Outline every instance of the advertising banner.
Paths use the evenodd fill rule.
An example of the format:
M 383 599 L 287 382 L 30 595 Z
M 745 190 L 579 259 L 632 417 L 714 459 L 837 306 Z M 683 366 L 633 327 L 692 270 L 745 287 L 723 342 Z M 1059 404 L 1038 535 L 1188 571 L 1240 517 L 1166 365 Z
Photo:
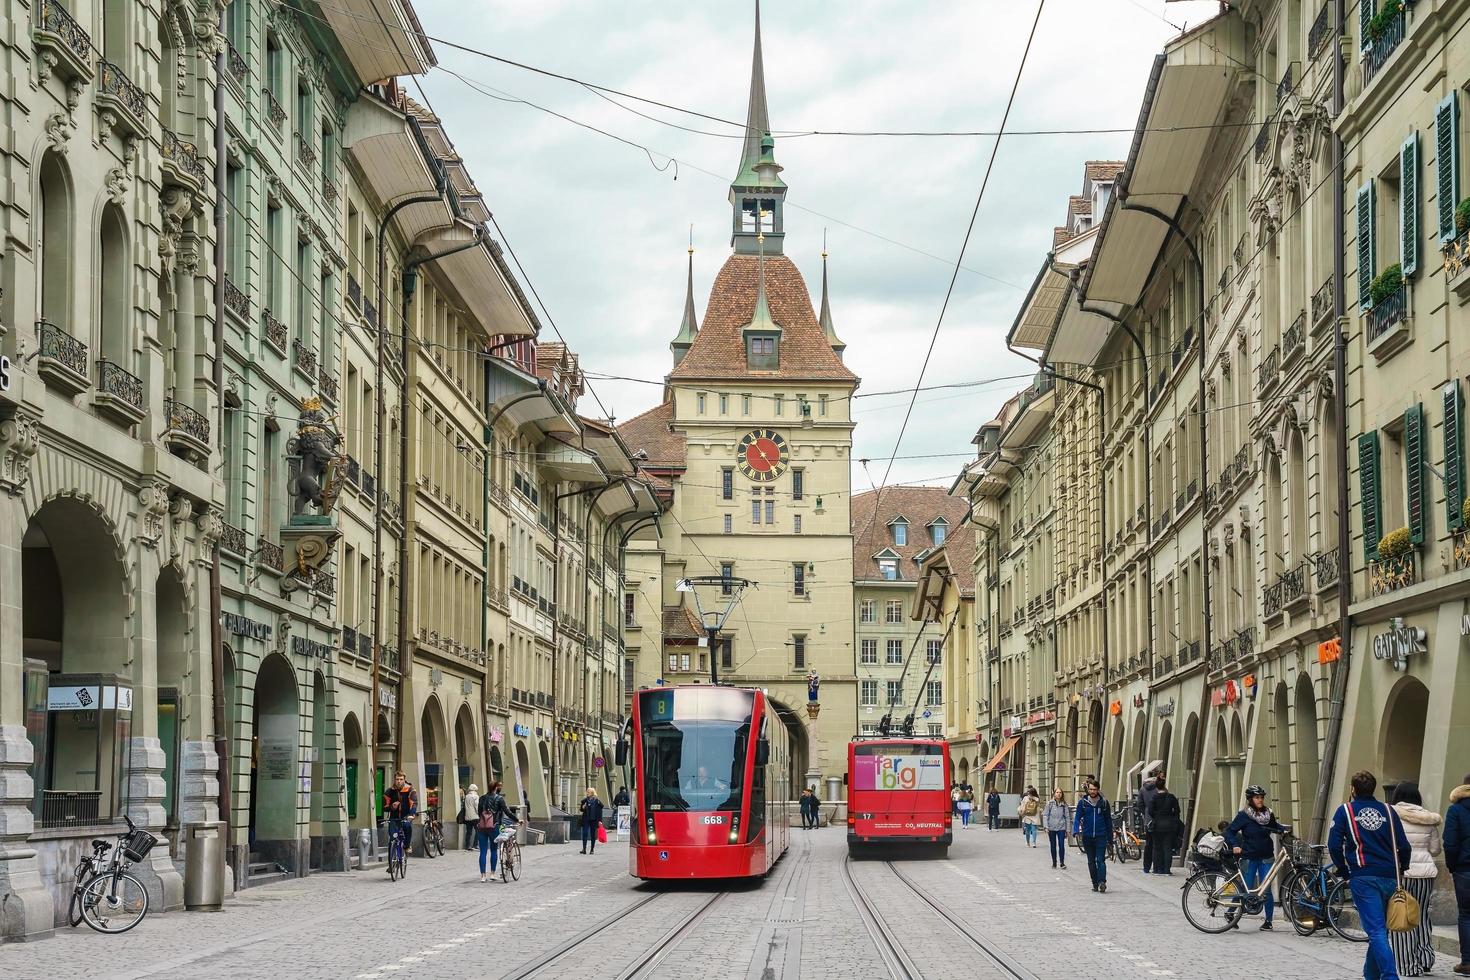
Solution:
M 618 806 L 616 810 L 616 840 L 629 840 L 631 836 L 631 806 Z
M 947 788 L 944 782 L 943 758 L 939 756 L 865 755 L 854 758 L 856 789 L 888 791 L 905 790 L 943 790 Z

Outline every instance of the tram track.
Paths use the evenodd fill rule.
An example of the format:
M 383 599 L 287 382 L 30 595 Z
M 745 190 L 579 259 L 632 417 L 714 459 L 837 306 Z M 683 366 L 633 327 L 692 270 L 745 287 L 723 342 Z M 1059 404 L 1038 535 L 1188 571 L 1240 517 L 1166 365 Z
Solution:
M 852 870 L 853 860 L 849 855 L 844 862 L 845 881 L 865 926 L 893 980 L 922 980 L 924 974 L 885 917 L 885 910 L 878 905 L 858 881 Z M 1039 980 L 1035 975 L 998 947 L 976 935 L 969 924 L 926 889 L 917 884 L 890 860 L 883 864 L 904 887 L 999 971 L 999 975 L 1014 980 Z

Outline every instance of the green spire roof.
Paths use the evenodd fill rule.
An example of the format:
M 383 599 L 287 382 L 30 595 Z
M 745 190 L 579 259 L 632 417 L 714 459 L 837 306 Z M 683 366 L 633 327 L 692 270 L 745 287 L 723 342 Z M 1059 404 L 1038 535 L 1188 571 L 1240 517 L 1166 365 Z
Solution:
M 747 117 L 739 167 L 733 184 L 737 186 L 786 186 L 778 177 L 771 183 L 762 183 L 756 168 L 763 162 L 775 163 L 769 155 L 773 146 L 767 101 L 763 65 L 759 0 L 756 1 L 753 57 Z M 771 141 L 771 146 L 762 146 L 767 141 Z
M 678 333 L 670 345 L 676 366 L 692 344 L 699 329 L 694 300 L 692 280 L 692 257 L 694 249 L 691 244 L 688 250 L 688 271 L 684 312 Z
M 825 250 L 821 253 L 822 261 L 822 283 L 819 322 L 827 341 L 836 353 L 840 356 L 847 346 L 836 335 L 831 313 L 828 292 L 827 258 L 828 254 Z

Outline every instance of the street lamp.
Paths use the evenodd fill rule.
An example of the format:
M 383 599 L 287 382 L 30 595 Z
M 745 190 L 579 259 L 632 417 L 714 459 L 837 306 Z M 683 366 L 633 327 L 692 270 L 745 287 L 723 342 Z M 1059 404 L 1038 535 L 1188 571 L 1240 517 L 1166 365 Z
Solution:
M 718 684 L 718 664 L 717 635 L 736 606 L 746 588 L 758 586 L 754 581 L 726 575 L 688 577 L 678 580 L 675 591 L 692 594 L 696 612 L 707 635 L 707 643 L 710 654 L 711 683 Z M 698 586 L 720 586 L 720 595 L 724 600 L 723 609 L 715 608 L 705 611 L 698 590 Z

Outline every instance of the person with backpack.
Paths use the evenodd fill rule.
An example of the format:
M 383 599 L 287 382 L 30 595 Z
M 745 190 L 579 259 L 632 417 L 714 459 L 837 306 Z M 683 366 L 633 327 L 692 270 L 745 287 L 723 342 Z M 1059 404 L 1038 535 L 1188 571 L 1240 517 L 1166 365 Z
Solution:
M 1184 826 L 1178 798 L 1167 789 L 1165 778 L 1161 772 L 1153 781 L 1153 791 L 1144 814 L 1147 821 L 1149 846 L 1145 853 L 1145 861 L 1152 860 L 1152 866 L 1146 866 L 1145 871 L 1155 874 L 1172 875 L 1173 856 Z
M 1160 782 L 1165 774 L 1161 768 L 1158 772 L 1142 781 L 1137 796 L 1137 818 L 1141 824 L 1145 839 L 1142 861 L 1142 870 L 1145 874 L 1150 873 L 1153 867 L 1153 837 L 1150 831 L 1149 815 L 1152 802 L 1159 789 Z
M 1033 787 L 1028 789 L 1019 806 L 1019 816 L 1025 842 L 1029 846 L 1033 848 L 1037 846 L 1036 840 L 1041 822 L 1042 803 L 1039 799 L 1038 791 Z
M 1363 976 L 1372 980 L 1398 980 L 1397 967 L 1388 937 L 1387 916 L 1389 900 L 1398 891 L 1400 868 L 1408 866 L 1412 850 L 1401 822 L 1393 811 L 1374 797 L 1378 782 L 1372 772 L 1362 770 L 1351 777 L 1353 796 L 1335 811 L 1328 840 L 1329 850 L 1337 873 L 1348 881 L 1362 928 L 1368 937 Z
M 1106 852 L 1113 835 L 1113 821 L 1110 803 L 1101 795 L 1099 782 L 1090 779 L 1086 784 L 1086 792 L 1076 805 L 1072 828 L 1073 834 L 1081 837 L 1094 892 L 1106 893 Z
M 987 808 L 988 830 L 995 831 L 1000 829 L 1000 813 L 1001 797 L 993 785 L 985 798 Z
M 499 781 L 491 781 L 485 794 L 478 796 L 476 831 L 479 855 L 480 881 L 486 881 L 487 853 L 489 860 L 489 870 L 492 875 L 497 872 L 498 856 L 497 839 L 503 827 L 518 822 L 501 791 L 502 785 Z

